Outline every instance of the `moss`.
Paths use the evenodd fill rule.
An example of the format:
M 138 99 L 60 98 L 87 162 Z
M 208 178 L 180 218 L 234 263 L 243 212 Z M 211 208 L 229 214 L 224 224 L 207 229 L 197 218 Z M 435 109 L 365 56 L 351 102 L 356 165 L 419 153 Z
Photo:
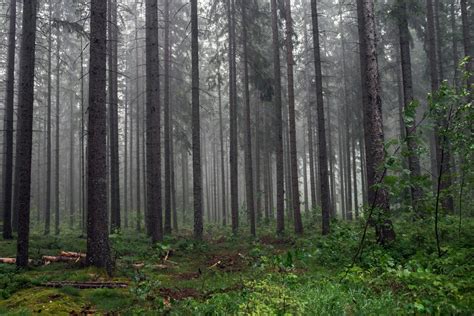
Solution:
M 13 315 L 27 311 L 31 313 L 41 313 L 47 315 L 69 315 L 71 311 L 79 312 L 83 309 L 84 303 L 80 296 L 73 297 L 62 292 L 58 289 L 32 288 L 20 291 L 8 299 L 0 302 L 0 309 L 7 311 L 7 314 L 11 314 Z

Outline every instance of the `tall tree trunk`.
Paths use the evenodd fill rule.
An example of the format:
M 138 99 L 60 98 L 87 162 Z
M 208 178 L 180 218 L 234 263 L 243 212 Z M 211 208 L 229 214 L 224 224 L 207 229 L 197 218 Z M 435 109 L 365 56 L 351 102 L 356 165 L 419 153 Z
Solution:
M 55 197 L 55 235 L 59 235 L 60 231 L 59 227 L 60 223 L 60 211 L 59 188 L 59 171 L 60 167 L 59 163 L 60 143 L 59 144 L 60 126 L 60 69 L 61 65 L 60 54 L 60 40 L 58 36 L 57 40 L 56 55 L 57 59 L 56 66 L 56 121 L 55 150 L 55 189 L 54 193 Z
M 457 89 L 459 86 L 459 70 L 458 65 L 459 61 L 458 44 L 458 40 L 457 33 L 458 29 L 456 20 L 457 20 L 456 0 L 452 0 L 450 6 L 450 10 L 451 32 L 452 44 L 453 66 L 453 84 Z
M 51 191 L 52 183 L 51 185 L 52 171 L 52 137 L 51 133 L 52 117 L 52 52 L 52 2 L 53 1 L 49 0 L 48 4 L 49 10 L 48 42 L 47 72 L 47 137 L 47 156 L 46 179 L 46 194 L 45 217 L 45 225 L 44 234 L 47 235 L 50 233 L 51 215 Z
M 244 77 L 244 89 L 245 111 L 246 132 L 245 163 L 246 172 L 245 173 L 246 193 L 247 211 L 249 216 L 250 228 L 250 232 L 252 236 L 256 236 L 256 222 L 254 198 L 253 168 L 252 153 L 251 117 L 250 98 L 249 78 L 248 61 L 248 44 L 247 25 L 249 22 L 247 15 L 247 3 L 243 0 L 241 0 L 242 21 L 243 35 L 242 39 L 243 45 L 243 55 Z
M 107 179 L 106 116 L 106 58 L 107 50 L 106 46 L 107 24 L 107 3 L 102 0 L 91 0 L 90 41 L 89 94 L 89 104 L 88 143 L 87 158 L 88 166 L 87 171 L 88 175 L 87 180 L 88 209 L 87 216 L 87 264 L 106 269 L 111 273 L 111 260 L 108 236 L 107 197 Z
M 296 136 L 296 123 L 294 85 L 294 72 L 293 68 L 295 62 L 293 55 L 293 22 L 291 8 L 291 0 L 285 0 L 286 8 L 285 7 L 286 15 L 286 38 L 287 60 L 288 88 L 288 98 L 289 120 L 289 131 L 291 174 L 292 198 L 292 203 L 295 231 L 298 235 L 303 233 L 303 226 L 301 216 L 300 204 L 299 185 L 298 162 Z
M 17 193 L 14 203 L 14 208 L 18 214 L 18 231 L 16 265 L 19 267 L 26 267 L 28 263 L 30 211 L 31 171 L 33 114 L 34 92 L 35 56 L 36 24 L 36 15 L 38 4 L 36 0 L 24 1 L 23 7 L 22 30 L 20 54 L 19 88 L 18 95 L 18 108 L 15 173 L 15 181 Z
M 136 17 L 135 24 L 135 60 L 136 62 L 135 67 L 136 71 L 135 75 L 136 85 L 136 113 L 135 117 L 136 123 L 136 165 L 136 200 L 137 220 L 136 227 L 137 231 L 141 231 L 142 212 L 141 211 L 141 173 L 140 166 L 141 162 L 140 155 L 140 119 L 141 121 L 140 112 L 140 102 L 141 98 L 139 70 L 139 63 L 140 61 L 139 56 L 138 33 L 139 25 Z M 143 217 L 145 220 L 146 233 L 149 235 L 150 234 L 149 223 L 146 212 L 144 212 Z M 137 7 L 138 10 L 138 4 Z
M 381 108 L 380 84 L 376 48 L 376 32 L 375 27 L 374 4 L 373 0 L 359 0 L 358 5 L 362 4 L 364 19 L 364 30 L 366 65 L 365 74 L 368 102 L 365 106 L 366 156 L 367 166 L 367 174 L 369 190 L 369 204 L 374 207 L 378 208 L 381 212 L 382 220 L 377 222 L 375 226 L 376 230 L 376 235 L 379 243 L 386 244 L 394 239 L 395 235 L 391 221 L 388 219 L 389 205 L 388 192 L 384 189 L 375 186 L 383 181 L 384 173 L 380 168 L 383 166 L 385 158 L 383 124 Z
M 6 81 L 5 111 L 4 126 L 5 130 L 4 147 L 3 180 L 4 189 L 2 190 L 3 214 L 3 239 L 13 239 L 12 230 L 12 195 L 13 157 L 13 136 L 14 114 L 14 99 L 15 57 L 16 35 L 16 24 L 17 0 L 10 0 L 9 19 L 8 47 L 7 54 Z
M 403 86 L 404 108 L 406 112 L 410 111 L 411 103 L 414 99 L 411 65 L 410 41 L 410 35 L 408 25 L 408 12 L 406 0 L 398 0 L 398 7 L 399 11 L 398 18 L 400 51 L 401 55 L 401 62 Z M 411 187 L 412 206 L 416 213 L 420 214 L 419 204 L 423 197 L 423 193 L 422 189 L 416 181 L 421 177 L 421 170 L 418 152 L 418 146 L 416 138 L 416 115 L 414 115 L 414 120 L 409 120 L 404 124 L 405 128 L 406 141 L 408 149 L 408 164 L 410 172 L 410 176 L 414 183 Z
M 199 56 L 198 27 L 198 0 L 191 0 L 191 32 L 192 66 L 192 139 L 193 169 L 193 185 L 194 207 L 194 237 L 197 239 L 202 239 L 203 229 L 202 189 L 202 177 L 201 154 L 200 125 L 200 118 L 199 85 Z
M 125 109 L 124 118 L 124 164 L 123 185 L 124 191 L 123 189 L 124 199 L 124 224 L 125 228 L 129 228 L 129 196 L 128 175 L 129 169 L 128 162 L 129 164 L 128 141 L 128 136 L 129 132 L 128 128 L 129 114 L 129 94 L 128 86 L 129 82 L 126 79 L 124 95 L 125 100 L 124 105 L 124 111 Z
M 231 210 L 232 230 L 235 235 L 237 233 L 239 224 L 239 207 L 238 184 L 238 146 L 237 123 L 237 106 L 236 71 L 235 40 L 235 0 L 227 0 L 227 9 L 229 48 L 228 54 L 229 64 L 229 105 L 230 127 L 230 145 L 229 156 L 230 170 Z
M 80 57 L 81 65 L 81 86 L 80 90 L 81 98 L 81 151 L 81 169 L 80 167 L 81 175 L 81 227 L 82 235 L 85 236 L 86 220 L 86 190 L 85 183 L 86 179 L 85 164 L 85 152 L 84 148 L 85 142 L 84 143 L 85 135 L 85 114 L 84 107 L 85 103 L 84 88 L 84 67 L 83 44 L 83 40 L 81 36 L 81 53 Z
M 74 100 L 76 94 L 70 93 L 70 110 L 69 139 L 69 193 L 70 191 L 69 198 L 69 227 L 72 229 L 74 225 L 75 213 L 75 198 L 74 200 L 75 194 L 75 163 L 74 154 L 75 142 L 74 137 L 75 137 L 74 114 L 75 116 L 74 109 Z
M 441 9 L 439 0 L 434 0 L 434 13 L 435 27 L 436 45 L 436 49 L 438 68 L 439 79 L 441 83 L 444 79 L 443 54 L 442 52 L 443 42 L 441 34 L 440 15 L 440 9 Z
M 164 234 L 171 234 L 172 227 L 171 226 L 171 149 L 170 151 L 171 143 L 171 132 L 170 125 L 171 121 L 170 116 L 170 82 L 169 84 L 170 76 L 170 43 L 169 36 L 170 28 L 169 5 L 169 0 L 165 0 L 164 3 L 164 57 L 164 141 L 165 149 L 164 147 L 165 155 L 165 213 Z
M 284 169 L 283 136 L 282 108 L 281 83 L 280 47 L 278 22 L 277 5 L 276 0 L 271 0 L 272 24 L 272 38 L 274 81 L 274 102 L 275 112 L 274 123 L 276 134 L 276 142 L 275 146 L 276 158 L 276 185 L 277 205 L 276 209 L 277 215 L 277 227 L 276 231 L 277 235 L 283 234 L 285 228 L 284 217 Z
M 146 185 L 147 212 L 151 228 L 151 237 L 153 242 L 163 241 L 161 186 L 161 151 L 160 146 L 161 142 L 160 133 L 160 121 L 161 117 L 160 100 L 159 63 L 158 28 L 158 13 L 157 0 L 147 0 L 146 3 L 146 112 L 147 116 L 146 121 Z
M 317 107 L 318 137 L 319 171 L 321 187 L 322 228 L 322 232 L 324 236 L 330 232 L 330 223 L 329 221 L 331 212 L 330 190 L 329 186 L 328 163 L 326 139 L 325 122 L 322 82 L 322 76 L 320 52 L 319 37 L 318 14 L 316 0 L 311 0 L 312 25 L 313 27 L 313 47 L 314 53 L 315 73 L 316 85 Z
M 118 41 L 117 0 L 109 0 L 109 16 L 110 16 L 108 25 L 109 39 L 109 48 L 108 46 L 109 54 L 109 77 L 109 125 L 110 155 L 110 171 L 111 213 L 111 231 L 121 229 L 120 203 L 120 180 L 119 176 L 120 170 L 118 128 Z
M 468 0 L 460 0 L 461 9 L 462 25 L 463 43 L 465 56 L 470 58 L 466 64 L 466 71 L 471 74 L 474 74 L 474 49 L 472 43 L 472 2 L 469 6 Z M 472 99 L 472 94 L 474 82 L 474 75 L 472 75 L 467 79 L 467 86 L 471 93 L 471 101 Z
M 218 77 L 218 94 L 219 116 L 219 130 L 220 144 L 221 166 L 221 182 L 222 214 L 222 222 L 223 226 L 226 226 L 227 222 L 226 194 L 226 188 L 225 165 L 225 159 L 223 128 L 222 105 L 222 95 L 221 90 L 222 80 L 220 72 L 220 63 L 218 67 L 219 70 L 217 75 Z

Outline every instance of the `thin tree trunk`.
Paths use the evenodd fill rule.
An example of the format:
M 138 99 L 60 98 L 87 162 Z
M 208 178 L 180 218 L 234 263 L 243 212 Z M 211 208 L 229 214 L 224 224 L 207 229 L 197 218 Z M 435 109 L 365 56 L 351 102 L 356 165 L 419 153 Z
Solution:
M 299 234 L 303 234 L 303 226 L 301 216 L 300 204 L 299 185 L 298 162 L 296 136 L 296 124 L 295 103 L 294 80 L 294 73 L 293 66 L 295 62 L 293 55 L 293 22 L 291 10 L 291 0 L 286 0 L 286 9 L 285 7 L 286 15 L 286 37 L 287 59 L 288 87 L 288 99 L 289 121 L 289 131 L 291 174 L 292 198 L 292 204 L 295 229 L 295 233 Z
M 276 158 L 276 187 L 277 205 L 276 209 L 277 215 L 277 227 L 276 231 L 277 235 L 283 234 L 285 229 L 284 214 L 284 169 L 283 136 L 282 108 L 281 83 L 280 49 L 279 40 L 278 15 L 277 12 L 277 4 L 276 0 L 271 0 L 272 22 L 272 38 L 274 81 L 274 95 L 275 119 L 274 123 L 276 134 L 276 142 L 275 146 Z
M 202 239 L 203 229 L 202 189 L 202 177 L 201 154 L 200 125 L 200 113 L 199 90 L 199 53 L 198 30 L 198 0 L 191 0 L 191 30 L 192 62 L 192 139 L 193 169 L 193 185 L 194 207 L 194 237 L 199 240 Z
M 58 36 L 57 40 L 56 55 L 57 59 L 56 68 L 56 118 L 55 153 L 55 209 L 55 235 L 59 235 L 60 231 L 59 227 L 60 223 L 60 208 L 59 185 L 59 177 L 60 173 L 59 171 L 60 167 L 59 163 L 60 143 L 59 144 L 60 126 L 60 62 L 61 64 L 60 55 L 60 41 Z
M 242 39 L 243 45 L 243 55 L 244 77 L 244 89 L 245 111 L 246 133 L 245 162 L 245 166 L 246 170 L 245 174 L 246 192 L 247 211 L 249 216 L 250 228 L 250 232 L 252 236 L 256 236 L 256 222 L 254 198 L 253 168 L 252 153 L 251 116 L 249 82 L 248 57 L 247 26 L 249 22 L 247 16 L 247 9 L 245 1 L 241 0 L 242 21 L 243 35 Z
M 220 145 L 221 167 L 221 187 L 222 209 L 222 222 L 223 226 L 227 226 L 227 218 L 226 197 L 226 187 L 225 164 L 225 159 L 224 142 L 223 129 L 222 106 L 222 91 L 221 87 L 222 83 L 222 80 L 220 72 L 220 63 L 218 69 L 218 94 L 219 116 L 219 125 Z
M 12 190 L 13 186 L 12 182 L 13 170 L 13 136 L 14 114 L 14 102 L 15 60 L 16 34 L 16 24 L 17 0 L 10 0 L 9 19 L 8 47 L 7 56 L 6 79 L 5 113 L 4 124 L 5 131 L 4 146 L 3 181 L 2 200 L 3 204 L 3 239 L 13 239 L 12 230 Z
M 410 45 L 409 41 L 410 37 L 408 25 L 408 12 L 406 0 L 399 0 L 398 6 L 400 11 L 398 15 L 399 21 L 399 27 L 401 62 L 403 86 L 403 94 L 404 108 L 405 112 L 409 112 L 414 98 L 412 77 Z M 414 180 L 414 184 L 411 185 L 411 193 L 412 207 L 418 215 L 421 215 L 419 207 L 421 201 L 423 197 L 423 193 L 422 188 L 415 182 L 421 177 L 421 170 L 418 152 L 418 146 L 416 138 L 416 112 L 413 116 L 414 120 L 409 120 L 404 124 L 405 128 L 405 132 L 408 149 L 408 164 L 410 172 L 410 177 Z
M 46 179 L 46 194 L 45 217 L 45 225 L 44 234 L 47 235 L 50 233 L 51 215 L 51 191 L 52 183 L 51 185 L 52 171 L 52 138 L 51 132 L 52 118 L 52 49 L 52 1 L 50 0 L 48 4 L 49 10 L 48 42 L 47 77 L 47 137 L 47 156 Z
M 462 23 L 462 29 L 464 52 L 465 56 L 470 58 L 466 64 L 466 71 L 471 74 L 474 73 L 474 49 L 472 43 L 472 4 L 469 6 L 468 0 L 460 0 L 461 11 Z M 470 100 L 472 100 L 472 94 L 474 82 L 474 75 L 471 75 L 467 81 L 467 86 L 471 93 Z
M 239 206 L 238 183 L 238 148 L 237 125 L 237 115 L 236 76 L 235 35 L 235 0 L 227 0 L 227 10 L 229 46 L 228 56 L 229 60 L 229 105 L 230 127 L 230 145 L 229 156 L 230 170 L 231 210 L 232 230 L 234 234 L 237 234 L 239 223 Z
M 170 30 L 169 4 L 169 0 L 165 0 L 164 3 L 164 134 L 165 168 L 165 199 L 164 234 L 171 234 L 172 227 L 171 226 L 171 133 L 170 124 L 171 122 L 170 115 L 170 44 L 169 36 Z
M 69 225 L 72 230 L 74 225 L 75 213 L 75 202 L 74 198 L 75 190 L 75 172 L 74 174 L 75 168 L 74 150 L 75 144 L 74 137 L 75 132 L 74 119 L 74 99 L 75 95 L 72 93 L 70 93 L 70 124 L 69 128 L 70 136 L 69 134 L 70 139 L 69 146 L 70 146 L 69 151 L 69 189 L 70 193 L 69 198 L 69 210 L 70 214 Z
M 140 157 L 140 119 L 141 121 L 140 112 L 140 103 L 141 97 L 139 71 L 139 65 L 138 26 L 138 22 L 139 21 L 135 20 L 135 44 L 136 72 L 135 76 L 136 80 L 136 132 L 136 184 L 136 202 L 137 220 L 136 227 L 137 231 L 141 232 L 141 223 L 142 219 L 141 204 L 141 173 L 140 166 L 141 162 Z M 146 217 L 147 213 L 143 213 L 145 221 L 146 232 L 149 236 L 150 233 L 149 222 Z
M 319 35 L 318 17 L 316 0 L 311 0 L 312 25 L 313 27 L 313 46 L 314 54 L 316 87 L 317 105 L 318 138 L 319 170 L 321 189 L 322 226 L 322 232 L 324 236 L 330 232 L 330 223 L 331 205 L 329 187 L 328 162 L 327 153 L 325 124 L 324 105 L 323 98 L 322 79 L 321 60 L 320 56 Z

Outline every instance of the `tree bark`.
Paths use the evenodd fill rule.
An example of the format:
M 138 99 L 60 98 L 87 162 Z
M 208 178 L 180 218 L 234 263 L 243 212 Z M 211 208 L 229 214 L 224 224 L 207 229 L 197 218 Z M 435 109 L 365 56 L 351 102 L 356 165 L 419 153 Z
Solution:
M 295 96 L 294 87 L 294 72 L 293 67 L 295 63 L 293 55 L 293 36 L 294 32 L 293 27 L 293 22 L 291 8 L 291 0 L 285 0 L 286 6 L 285 10 L 286 12 L 286 38 L 287 60 L 288 90 L 289 129 L 290 157 L 292 195 L 292 203 L 295 233 L 299 234 L 303 234 L 303 226 L 301 216 L 299 186 L 298 159 L 297 153 L 296 132 Z
M 252 157 L 251 113 L 250 100 L 249 75 L 248 64 L 248 45 L 247 24 L 249 23 L 247 15 L 247 5 L 244 0 L 241 0 L 242 24 L 242 31 L 243 35 L 242 39 L 243 45 L 243 55 L 244 77 L 244 89 L 245 111 L 246 132 L 245 163 L 246 173 L 245 171 L 246 193 L 247 211 L 249 216 L 250 232 L 252 236 L 256 236 L 256 222 L 254 198 L 253 164 Z
M 88 165 L 87 172 L 87 205 L 87 264 L 101 268 L 105 268 L 111 273 L 111 264 L 110 249 L 108 237 L 107 196 L 107 177 L 106 120 L 106 63 L 107 3 L 102 0 L 91 0 L 90 40 L 89 95 L 88 140 L 87 161 Z
M 365 43 L 364 51 L 366 58 L 366 65 L 365 74 L 368 102 L 365 106 L 366 156 L 366 163 L 369 192 L 368 191 L 370 205 L 380 210 L 381 214 L 381 218 L 375 225 L 377 241 L 382 244 L 386 244 L 394 239 L 395 235 L 391 221 L 388 219 L 389 205 L 388 192 L 382 188 L 375 187 L 383 181 L 384 173 L 381 167 L 384 163 L 385 158 L 383 122 L 381 108 L 382 104 L 380 94 L 380 84 L 377 57 L 376 48 L 376 38 L 374 8 L 374 4 L 373 0 L 359 0 L 358 5 L 362 4 L 364 20 L 364 30 L 363 35 Z
M 53 1 L 49 0 L 48 4 L 49 10 L 48 42 L 47 77 L 47 136 L 47 155 L 46 178 L 46 188 L 45 221 L 45 225 L 44 234 L 47 235 L 50 233 L 51 214 L 51 191 L 52 183 L 51 185 L 52 171 L 52 137 L 51 133 L 52 125 L 52 60 L 52 2 Z
M 16 146 L 15 179 L 17 193 L 14 208 L 18 214 L 18 231 L 16 265 L 19 267 L 26 267 L 28 263 L 29 237 L 30 211 L 31 173 L 32 149 L 32 136 L 34 91 L 35 55 L 36 25 L 36 15 L 38 4 L 36 0 L 24 1 L 23 8 L 22 37 L 21 37 L 18 105 L 17 133 Z
M 408 12 L 406 0 L 398 0 L 398 6 L 399 12 L 398 17 L 399 35 L 403 88 L 403 92 L 404 110 L 409 112 L 411 103 L 414 99 L 411 64 L 410 41 L 409 43 L 410 35 L 408 25 Z M 405 134 L 408 151 L 408 165 L 410 172 L 410 177 L 415 182 L 411 186 L 411 192 L 412 206 L 415 212 L 421 216 L 419 206 L 423 196 L 422 188 L 417 183 L 421 175 L 421 170 L 416 137 L 416 115 L 414 115 L 414 121 L 410 120 L 404 123 L 405 129 Z
M 165 174 L 165 213 L 164 234 L 171 234 L 172 227 L 171 226 L 171 148 L 171 132 L 170 125 L 171 121 L 170 116 L 170 82 L 169 84 L 170 76 L 170 44 L 169 35 L 170 29 L 169 4 L 169 0 L 165 0 L 164 3 L 164 128 Z
M 15 58 L 16 36 L 16 24 L 17 0 L 10 0 L 8 44 L 7 56 L 6 83 L 5 110 L 4 126 L 5 130 L 4 147 L 3 182 L 3 186 L 4 186 L 2 199 L 3 205 L 3 239 L 12 239 L 12 195 L 13 157 L 13 136 L 14 114 L 14 104 Z
M 158 13 L 157 0 L 147 0 L 146 3 L 146 111 L 147 115 L 146 120 L 146 187 L 147 211 L 150 224 L 150 230 L 152 242 L 163 241 L 162 215 L 161 184 L 161 151 L 160 146 L 161 142 L 160 133 L 161 118 L 160 99 L 159 65 L 158 26 Z
M 284 169 L 283 136 L 282 110 L 281 81 L 280 49 L 278 22 L 277 5 L 276 0 L 271 0 L 272 24 L 272 47 L 273 51 L 274 93 L 275 120 L 274 123 L 276 134 L 276 142 L 275 146 L 276 160 L 276 187 L 277 203 L 276 207 L 277 219 L 277 226 L 276 231 L 277 235 L 282 235 L 285 229 L 284 216 Z
M 60 129 L 60 72 L 61 68 L 60 51 L 60 40 L 58 35 L 56 42 L 56 58 L 57 56 L 56 65 L 56 115 L 56 119 L 55 126 L 56 124 L 55 145 L 55 189 L 54 193 L 55 197 L 55 235 L 59 235 L 60 231 L 60 207 L 59 184 L 59 177 L 60 173 L 59 171 L 60 167 L 59 163 L 60 145 L 59 141 Z
M 202 177 L 201 154 L 200 127 L 200 113 L 199 90 L 199 53 L 198 30 L 198 0 L 191 0 L 191 30 L 192 62 L 192 130 L 193 178 L 194 213 L 194 237 L 199 240 L 202 239 L 203 229 L 202 189 Z
M 329 183 L 326 137 L 325 125 L 324 104 L 323 99 L 322 78 L 321 61 L 320 54 L 319 35 L 318 16 L 316 0 L 311 0 L 312 25 L 313 27 L 313 46 L 314 54 L 315 72 L 317 104 L 318 139 L 319 169 L 321 188 L 322 227 L 322 232 L 324 236 L 330 232 L 330 221 L 331 207 Z

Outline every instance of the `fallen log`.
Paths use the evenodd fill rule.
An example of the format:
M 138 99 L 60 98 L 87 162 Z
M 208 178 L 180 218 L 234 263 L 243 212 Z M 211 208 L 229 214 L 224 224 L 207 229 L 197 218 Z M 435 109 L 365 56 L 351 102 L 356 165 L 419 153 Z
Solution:
M 68 257 L 81 258 L 85 258 L 86 256 L 86 254 L 84 253 L 73 252 L 61 251 L 60 254 L 60 256 Z
M 15 264 L 16 262 L 16 258 L 0 258 L 0 263 L 9 264 Z
M 59 255 L 61 256 L 43 256 L 42 258 L 42 262 L 43 260 L 44 264 L 48 264 L 52 262 L 66 262 L 71 263 L 71 262 L 75 263 L 80 261 L 81 260 L 85 259 L 85 257 L 73 257 L 65 256 Z
M 87 289 L 108 288 L 112 289 L 115 288 L 127 288 L 129 283 L 119 282 L 103 282 L 99 281 L 91 282 L 85 282 L 63 281 L 51 281 L 42 284 L 42 286 L 55 288 L 70 287 L 81 289 Z

